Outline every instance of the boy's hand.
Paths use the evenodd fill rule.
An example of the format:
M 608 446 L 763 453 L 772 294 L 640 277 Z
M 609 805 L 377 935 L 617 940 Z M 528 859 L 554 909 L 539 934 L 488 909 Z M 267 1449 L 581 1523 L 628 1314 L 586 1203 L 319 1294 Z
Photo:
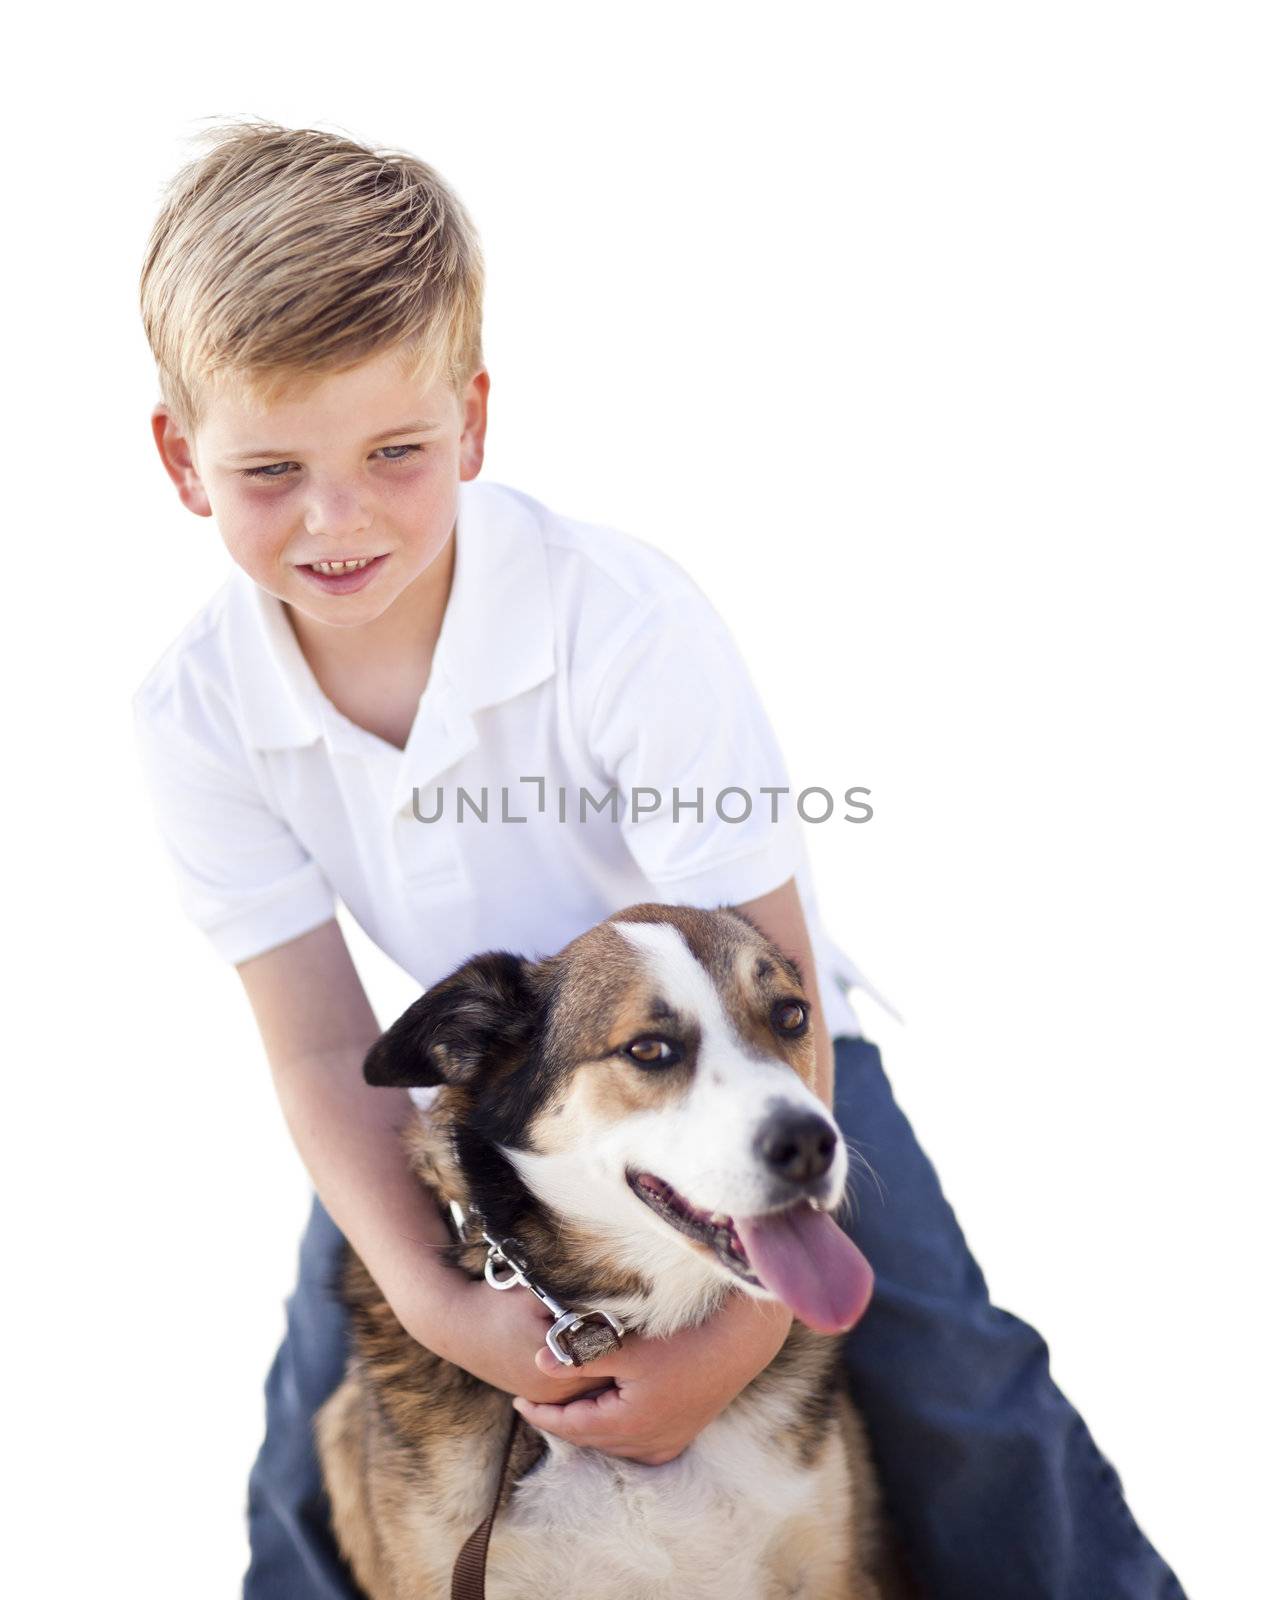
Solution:
M 585 1394 L 609 1381 L 597 1371 L 597 1363 L 580 1368 L 561 1367 L 544 1342 L 553 1319 L 547 1309 L 528 1291 L 520 1286 L 497 1292 L 482 1279 L 468 1281 L 458 1274 L 461 1280 L 451 1301 L 443 1336 L 428 1347 L 480 1379 L 513 1395 L 524 1395 L 535 1400 L 555 1402 Z M 554 1374 L 542 1378 L 537 1360 L 539 1350 L 545 1355 L 548 1369 L 554 1367 Z
M 733 1291 L 719 1312 L 702 1324 L 661 1340 L 627 1333 L 620 1350 L 579 1369 L 561 1368 L 545 1345 L 535 1356 L 536 1369 L 545 1376 L 538 1388 L 558 1384 L 562 1390 L 556 1402 L 546 1403 L 525 1383 L 514 1406 L 529 1423 L 574 1444 L 649 1465 L 660 1465 L 675 1458 L 778 1353 L 794 1320 L 789 1310 L 777 1301 L 760 1302 Z M 615 1384 L 588 1398 L 575 1398 L 586 1373 L 593 1388 L 609 1377 Z

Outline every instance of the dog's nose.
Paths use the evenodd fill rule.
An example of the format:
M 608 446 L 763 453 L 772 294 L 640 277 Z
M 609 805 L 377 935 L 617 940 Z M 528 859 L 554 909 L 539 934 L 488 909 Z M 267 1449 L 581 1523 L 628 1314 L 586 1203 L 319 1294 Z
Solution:
M 816 1114 L 805 1110 L 787 1110 L 776 1113 L 764 1124 L 755 1141 L 755 1148 L 772 1173 L 792 1183 L 806 1183 L 825 1174 L 831 1168 L 838 1136 L 828 1122 Z

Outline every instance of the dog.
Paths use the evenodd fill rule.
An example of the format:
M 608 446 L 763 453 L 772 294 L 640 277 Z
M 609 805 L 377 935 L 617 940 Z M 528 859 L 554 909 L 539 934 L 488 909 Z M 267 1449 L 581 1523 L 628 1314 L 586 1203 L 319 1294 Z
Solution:
M 778 1356 L 675 1458 L 658 1466 L 631 1462 L 543 1434 L 512 1412 L 511 1397 L 428 1351 L 403 1330 L 358 1257 L 348 1250 L 342 1283 L 352 1334 L 347 1376 L 316 1418 L 316 1439 L 337 1542 L 370 1600 L 443 1600 L 460 1547 L 490 1512 L 512 1415 L 515 1439 L 486 1558 L 488 1600 L 655 1600 L 879 1600 L 896 1592 L 865 1432 L 847 1394 L 837 1338 L 869 1300 L 871 1269 L 833 1216 L 847 1203 L 848 1150 L 815 1089 L 815 1046 L 799 969 L 742 914 L 645 903 L 622 910 L 539 962 L 498 951 L 474 957 L 422 996 L 373 1046 L 364 1064 L 367 1083 L 436 1092 L 406 1131 L 407 1159 L 448 1220 L 451 1200 L 478 1208 L 492 1237 L 516 1241 L 532 1276 L 564 1306 L 607 1310 L 630 1332 L 660 1338 L 711 1316 L 731 1293 L 784 1300 L 796 1317 Z M 446 1257 L 471 1278 L 482 1275 L 487 1247 L 462 1236 Z

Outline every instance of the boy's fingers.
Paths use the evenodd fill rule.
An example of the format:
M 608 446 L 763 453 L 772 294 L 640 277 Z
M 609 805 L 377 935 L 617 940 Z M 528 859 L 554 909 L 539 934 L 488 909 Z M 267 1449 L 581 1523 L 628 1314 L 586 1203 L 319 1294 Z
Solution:
M 560 1404 L 533 1402 L 518 1396 L 513 1403 L 520 1415 L 531 1424 L 570 1442 L 588 1443 L 603 1429 L 611 1429 L 620 1404 L 621 1390 L 614 1388 Z
M 609 1357 L 601 1357 L 584 1368 L 566 1364 L 559 1361 L 547 1346 L 543 1345 L 534 1354 L 533 1360 L 538 1371 L 548 1376 L 558 1376 L 570 1379 L 575 1379 L 585 1373 L 597 1373 L 602 1381 L 614 1375 L 613 1369 L 608 1363 Z

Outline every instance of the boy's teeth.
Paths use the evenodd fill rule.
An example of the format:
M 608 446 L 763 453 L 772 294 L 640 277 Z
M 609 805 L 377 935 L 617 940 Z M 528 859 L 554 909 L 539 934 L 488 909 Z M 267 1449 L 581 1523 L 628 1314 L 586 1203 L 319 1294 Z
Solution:
M 329 575 L 360 569 L 367 565 L 373 557 L 341 562 L 319 562 L 311 564 L 312 570 Z

